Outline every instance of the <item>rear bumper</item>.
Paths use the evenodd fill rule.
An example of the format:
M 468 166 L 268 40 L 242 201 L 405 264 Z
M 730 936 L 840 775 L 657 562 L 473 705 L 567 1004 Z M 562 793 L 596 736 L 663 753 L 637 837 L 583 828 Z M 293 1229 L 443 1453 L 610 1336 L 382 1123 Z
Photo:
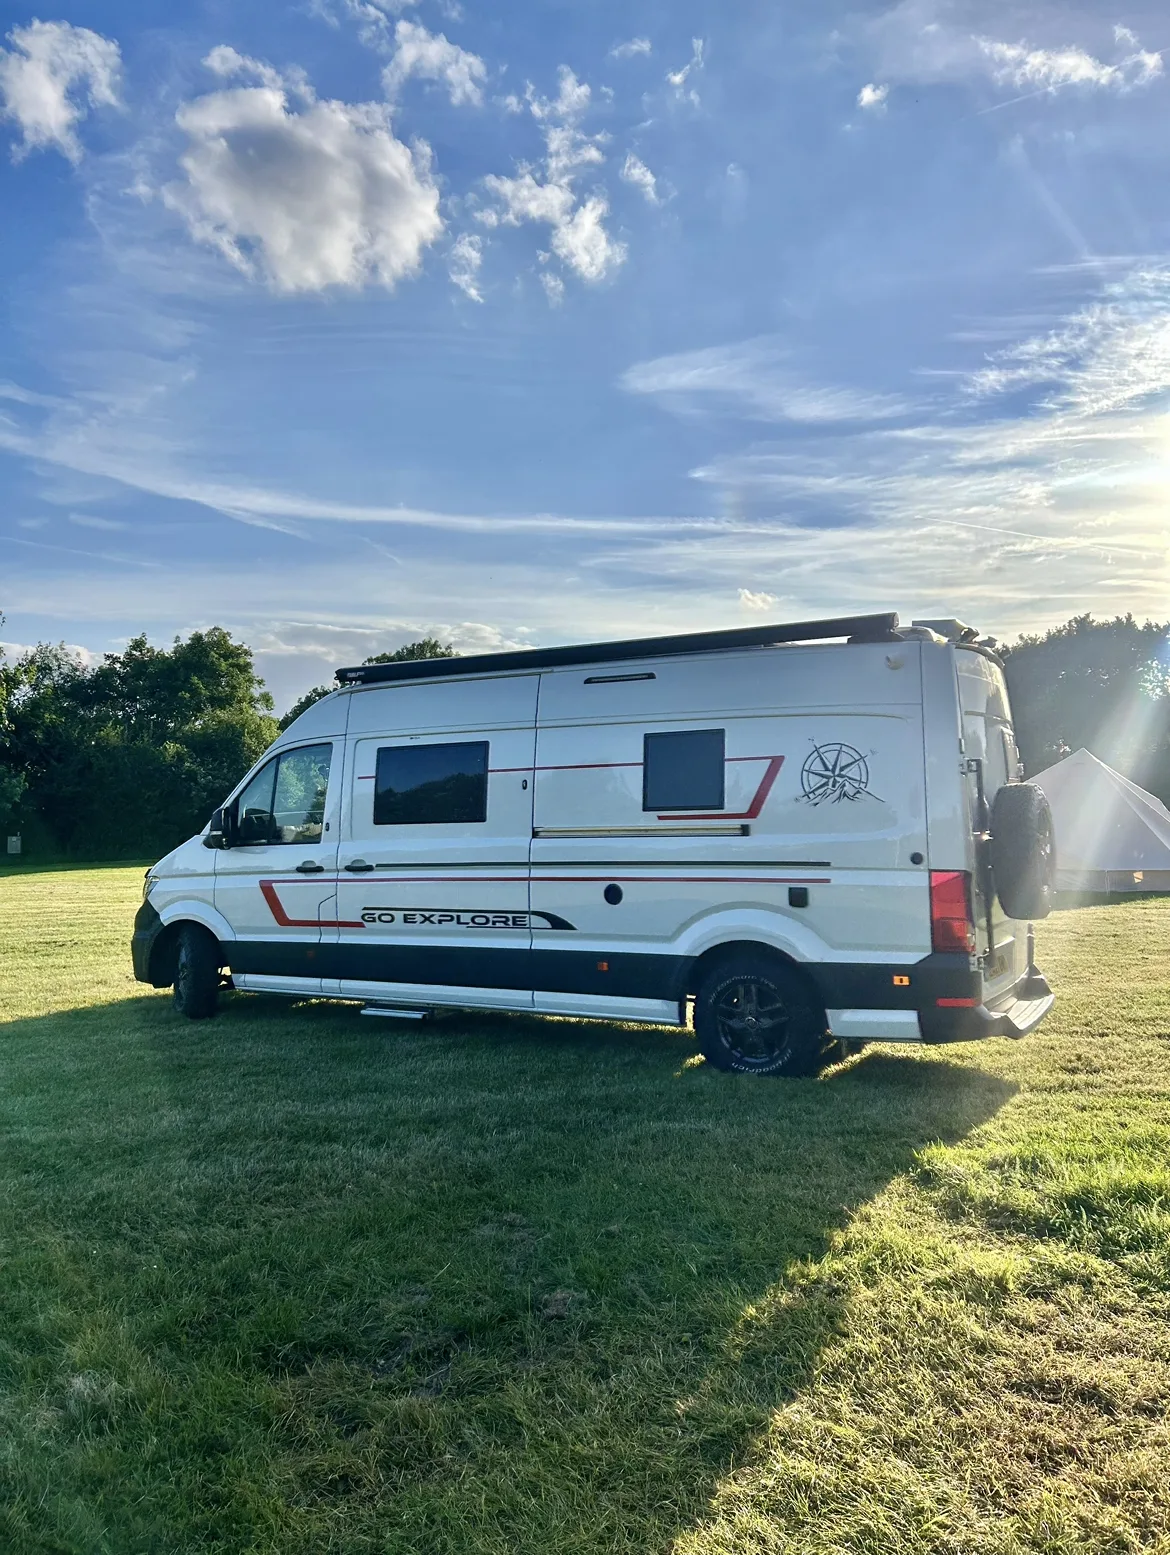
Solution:
M 994 1006 L 980 1004 L 965 1008 L 953 1007 L 920 1010 L 919 1019 L 923 1041 L 927 1043 L 944 1043 L 980 1040 L 991 1037 L 1023 1038 L 1047 1016 L 1056 1000 L 1042 975 L 1033 967 L 1006 999 L 997 1000 Z
M 1043 1021 L 1055 1000 L 1044 977 L 1033 965 L 1012 988 L 986 1003 L 982 975 L 966 956 L 933 954 L 902 969 L 869 965 L 820 966 L 810 968 L 824 997 L 829 1027 L 841 1040 L 920 1042 L 938 1044 L 979 1040 L 992 1037 L 1022 1038 Z

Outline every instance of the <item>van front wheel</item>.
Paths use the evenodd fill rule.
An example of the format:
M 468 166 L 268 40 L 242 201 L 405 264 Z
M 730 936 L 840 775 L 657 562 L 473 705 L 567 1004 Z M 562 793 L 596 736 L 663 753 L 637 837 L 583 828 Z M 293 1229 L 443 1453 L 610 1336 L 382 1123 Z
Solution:
M 751 953 L 732 956 L 716 965 L 704 978 L 696 994 L 694 1019 L 699 1048 L 709 1063 L 718 1069 L 748 1074 L 802 1076 L 817 1074 L 828 1058 L 830 1047 L 824 1014 L 801 978 L 776 960 Z
M 175 1011 L 190 1019 L 203 1019 L 214 1015 L 217 1003 L 220 975 L 218 942 L 210 932 L 197 924 L 184 924 L 178 934 L 173 1001 Z

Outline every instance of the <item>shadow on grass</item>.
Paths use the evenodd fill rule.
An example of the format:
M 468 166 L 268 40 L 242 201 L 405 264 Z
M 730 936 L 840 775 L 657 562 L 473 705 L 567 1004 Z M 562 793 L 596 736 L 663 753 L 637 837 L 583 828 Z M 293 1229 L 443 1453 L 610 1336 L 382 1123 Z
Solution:
M 32 1549 L 90 1548 L 71 1532 L 99 1497 L 111 1549 L 364 1550 L 392 1517 L 400 1550 L 612 1552 L 664 1548 L 704 1510 L 715 1486 L 811 1372 L 842 1326 L 845 1295 L 830 1282 L 797 1278 L 864 1204 L 910 1167 L 925 1144 L 956 1141 L 997 1112 L 1014 1088 L 946 1057 L 873 1050 L 816 1081 L 757 1081 L 694 1066 L 688 1033 L 567 1020 L 470 1014 L 423 1026 L 362 1018 L 349 1006 L 231 996 L 216 1021 L 191 1025 L 151 996 L 3 1027 L 10 1072 L 0 1120 L 9 1131 L 3 1236 L 27 1239 L 26 1271 L 0 1300 L 10 1345 L 26 1340 L 117 1400 L 101 1423 L 103 1483 L 79 1465 L 93 1438 L 68 1423 L 4 1472 L 24 1511 L 6 1532 Z

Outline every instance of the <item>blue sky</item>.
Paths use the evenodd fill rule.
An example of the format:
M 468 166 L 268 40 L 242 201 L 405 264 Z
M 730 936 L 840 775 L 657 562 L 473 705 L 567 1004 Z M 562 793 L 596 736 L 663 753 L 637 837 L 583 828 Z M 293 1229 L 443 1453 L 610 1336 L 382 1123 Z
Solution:
M 1165 6 L 927 0 L 847 5 L 707 4 L 336 0 L 57 4 L 36 10 L 0 4 L 0 602 L 8 644 L 60 639 L 94 653 L 219 622 L 251 643 L 280 706 L 339 665 L 432 631 L 466 651 L 876 609 L 963 616 L 1001 636 L 1087 611 L 1165 615 L 1170 442 L 1170 74 Z

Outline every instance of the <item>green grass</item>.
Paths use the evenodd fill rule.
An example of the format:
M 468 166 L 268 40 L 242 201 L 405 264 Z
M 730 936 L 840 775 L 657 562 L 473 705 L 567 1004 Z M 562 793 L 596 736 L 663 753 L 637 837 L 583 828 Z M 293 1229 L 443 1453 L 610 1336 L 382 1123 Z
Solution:
M 11 874 L 0 885 L 0 1550 L 16 1552 L 542 1555 L 797 1555 L 1150 1551 L 1170 1548 L 1170 901 L 1150 900 L 1059 914 L 1042 927 L 1041 959 L 1059 991 L 1058 1010 L 1031 1039 L 920 1052 L 875 1047 L 817 1081 L 765 1082 L 719 1076 L 694 1060 L 686 1034 L 527 1018 L 451 1016 L 425 1028 L 361 1019 L 353 1007 L 234 995 L 214 1022 L 189 1025 L 130 978 L 128 942 L 140 868 Z

